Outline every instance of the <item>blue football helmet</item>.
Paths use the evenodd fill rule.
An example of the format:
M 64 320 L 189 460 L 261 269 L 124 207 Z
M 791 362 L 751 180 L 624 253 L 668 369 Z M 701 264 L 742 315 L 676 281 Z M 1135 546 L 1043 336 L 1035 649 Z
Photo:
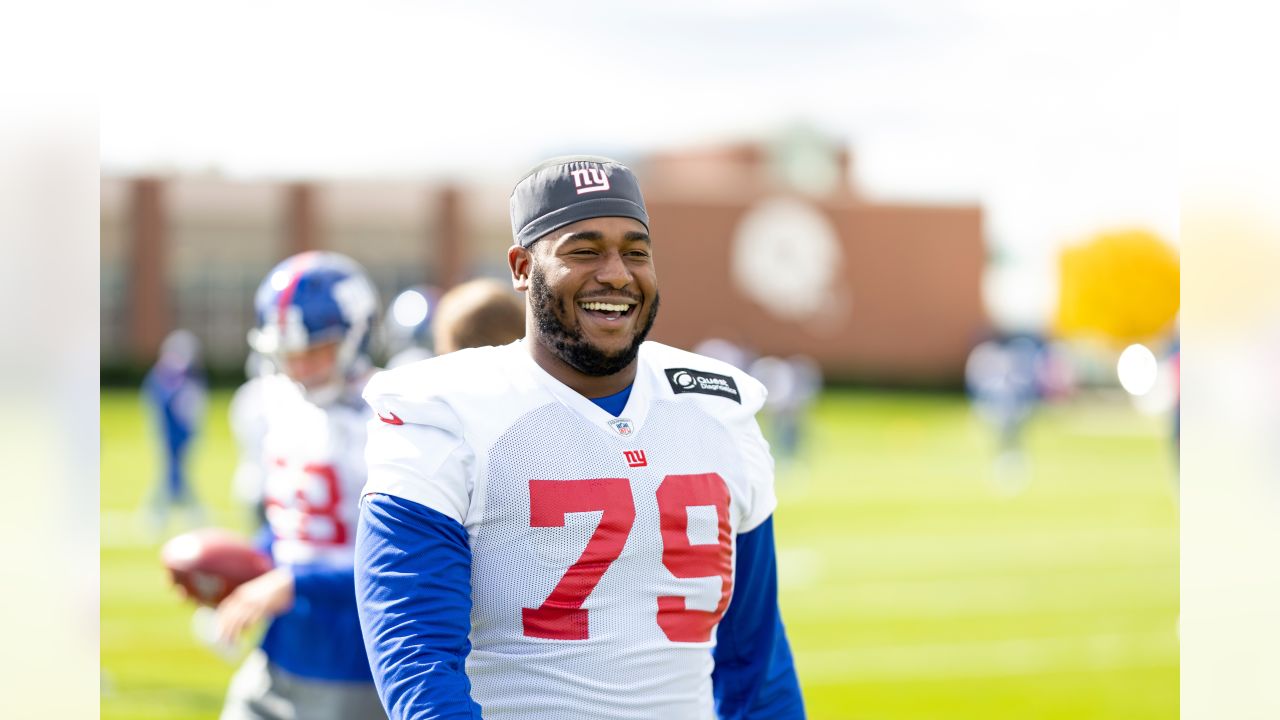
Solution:
M 255 296 L 256 327 L 250 330 L 248 340 L 252 349 L 270 359 L 277 368 L 285 368 L 285 356 L 330 342 L 338 342 L 333 378 L 319 386 L 303 388 L 309 399 L 318 404 L 329 404 L 341 395 L 348 380 L 369 368 L 369 344 L 378 309 L 377 291 L 361 266 L 349 257 L 329 251 L 310 251 L 289 257 L 273 268 L 259 287 Z

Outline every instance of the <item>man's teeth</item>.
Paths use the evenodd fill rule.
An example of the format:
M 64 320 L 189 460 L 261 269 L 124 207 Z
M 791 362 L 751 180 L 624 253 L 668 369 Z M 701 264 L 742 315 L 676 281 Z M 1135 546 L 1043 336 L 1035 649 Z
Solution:
M 581 307 L 587 310 L 601 311 L 606 312 L 626 312 L 630 306 L 625 304 L 615 304 L 599 302 L 587 302 L 585 303 L 579 303 Z

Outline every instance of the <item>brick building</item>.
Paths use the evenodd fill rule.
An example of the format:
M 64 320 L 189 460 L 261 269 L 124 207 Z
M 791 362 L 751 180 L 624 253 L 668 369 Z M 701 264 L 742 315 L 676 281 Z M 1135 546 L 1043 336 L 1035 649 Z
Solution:
M 648 202 L 664 305 L 652 338 L 687 348 L 709 337 L 728 339 L 761 354 L 807 354 L 818 360 L 829 377 L 896 384 L 952 384 L 960 380 L 966 354 L 987 325 L 979 292 L 985 257 L 980 207 L 889 204 L 867 201 L 852 184 L 847 151 L 811 141 L 776 145 L 747 144 L 655 154 L 634 163 Z M 203 177 L 168 178 L 104 178 L 102 182 L 102 357 L 104 365 L 148 363 L 164 333 L 174 326 L 191 328 L 206 341 L 208 363 L 226 368 L 243 362 L 253 289 L 272 264 L 293 252 L 310 248 L 334 249 L 365 264 L 386 301 L 407 284 L 426 282 L 445 287 L 474 274 L 503 277 L 509 236 L 505 189 L 404 182 L 239 182 Z

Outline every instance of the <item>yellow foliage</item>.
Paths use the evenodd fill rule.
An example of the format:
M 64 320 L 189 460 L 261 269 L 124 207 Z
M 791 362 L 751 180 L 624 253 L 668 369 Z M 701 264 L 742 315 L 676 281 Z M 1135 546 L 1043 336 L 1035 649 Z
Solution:
M 1101 336 L 1121 344 L 1152 340 L 1167 331 L 1179 311 L 1179 257 L 1175 250 L 1153 233 L 1143 230 L 1121 230 L 1101 233 L 1085 243 L 1065 249 L 1060 256 L 1060 290 L 1055 329 L 1058 334 L 1069 337 Z

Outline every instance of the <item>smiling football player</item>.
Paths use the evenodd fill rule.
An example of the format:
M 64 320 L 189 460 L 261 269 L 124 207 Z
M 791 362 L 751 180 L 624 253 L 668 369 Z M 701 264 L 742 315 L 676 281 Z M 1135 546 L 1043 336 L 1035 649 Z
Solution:
M 378 374 L 364 392 L 374 411 L 366 453 L 369 471 L 357 536 L 357 592 L 364 635 L 378 690 L 392 718 L 634 718 L 802 718 L 803 702 L 778 608 L 773 534 L 773 463 L 754 416 L 766 399 L 763 385 L 725 363 L 645 340 L 659 309 L 659 292 L 649 220 L 636 178 L 628 168 L 606 157 L 576 156 L 545 161 L 517 183 L 510 202 L 514 244 L 507 253 L 513 286 L 527 295 L 526 338 L 505 346 L 467 350 Z

